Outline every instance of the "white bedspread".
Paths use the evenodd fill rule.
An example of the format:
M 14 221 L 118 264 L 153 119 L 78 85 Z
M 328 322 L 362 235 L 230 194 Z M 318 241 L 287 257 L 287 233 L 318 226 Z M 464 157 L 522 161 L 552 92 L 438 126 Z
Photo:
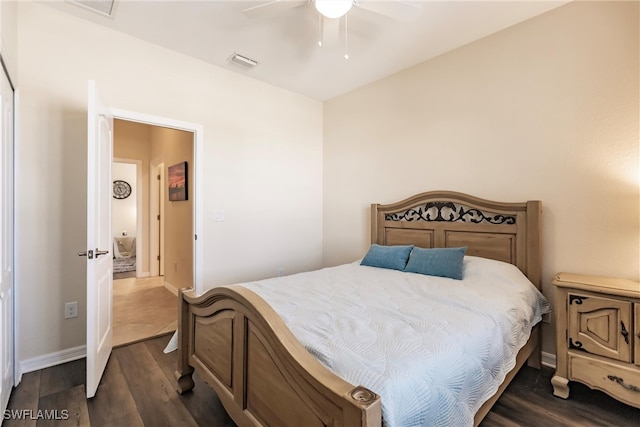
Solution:
M 290 276 L 243 284 L 268 302 L 283 319 L 296 337 L 319 361 L 336 374 L 352 384 L 365 386 L 382 396 L 383 423 L 387 426 L 472 426 L 475 412 L 493 394 L 514 365 L 517 352 L 526 343 L 532 328 L 550 308 L 547 301 L 516 267 L 506 263 L 466 256 L 463 281 L 350 264 Z

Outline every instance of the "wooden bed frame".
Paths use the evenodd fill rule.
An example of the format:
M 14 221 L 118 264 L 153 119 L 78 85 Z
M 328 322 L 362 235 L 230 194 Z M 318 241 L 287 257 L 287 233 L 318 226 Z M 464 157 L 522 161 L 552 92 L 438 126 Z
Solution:
M 346 382 L 321 365 L 296 339 L 273 309 L 257 295 L 238 284 L 214 288 L 199 296 L 186 288 L 179 292 L 179 344 L 176 376 L 178 392 L 183 393 L 193 388 L 193 369 L 215 390 L 228 413 L 238 425 L 283 426 L 378 426 L 382 424 L 381 397 L 366 388 Z M 419 194 L 394 204 L 371 206 L 371 242 L 385 245 L 412 244 L 423 248 L 467 246 L 467 254 L 500 260 L 515 264 L 539 289 L 541 270 L 540 243 L 541 204 L 538 200 L 521 203 L 503 203 L 490 201 L 455 192 L 439 191 Z M 474 424 L 478 425 L 527 359 L 530 366 L 540 367 L 540 325 L 534 328 L 528 342 L 518 353 L 515 367 L 508 375 L 496 394 L 481 407 L 475 416 Z

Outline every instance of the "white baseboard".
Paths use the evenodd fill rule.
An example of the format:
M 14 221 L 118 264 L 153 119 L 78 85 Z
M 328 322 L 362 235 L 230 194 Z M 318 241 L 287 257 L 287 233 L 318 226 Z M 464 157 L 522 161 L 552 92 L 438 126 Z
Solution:
M 86 345 L 84 345 L 44 355 L 21 361 L 20 362 L 20 377 L 25 373 L 31 372 L 68 362 L 80 359 L 86 357 Z
M 150 272 L 141 272 L 135 277 L 140 278 L 150 277 L 151 276 Z
M 176 296 L 178 296 L 178 288 L 175 287 L 171 284 L 165 280 L 163 283 L 165 288 L 170 291 L 170 292 Z
M 556 355 L 546 352 L 542 352 L 541 359 L 541 364 L 544 366 L 549 367 L 555 369 L 556 367 Z

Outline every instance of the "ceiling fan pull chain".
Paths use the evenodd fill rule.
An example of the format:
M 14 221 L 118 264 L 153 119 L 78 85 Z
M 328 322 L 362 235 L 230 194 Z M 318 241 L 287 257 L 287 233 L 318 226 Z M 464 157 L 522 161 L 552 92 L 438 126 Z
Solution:
M 323 43 L 322 42 L 322 34 L 323 30 L 322 21 L 323 18 L 321 14 L 318 14 L 318 46 L 321 47 L 322 47 Z
M 349 59 L 348 48 L 347 35 L 348 37 L 348 15 L 347 13 L 344 17 L 345 26 L 344 30 L 345 34 L 345 52 L 344 57 L 345 59 Z

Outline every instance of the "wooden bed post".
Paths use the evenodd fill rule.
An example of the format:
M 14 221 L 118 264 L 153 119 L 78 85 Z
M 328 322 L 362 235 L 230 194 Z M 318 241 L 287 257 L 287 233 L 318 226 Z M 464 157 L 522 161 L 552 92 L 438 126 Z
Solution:
M 192 376 L 194 369 L 189 363 L 189 342 L 190 336 L 189 329 L 191 326 L 189 311 L 189 305 L 184 299 L 184 292 L 192 290 L 188 288 L 181 288 L 178 293 L 178 326 L 177 330 L 178 336 L 178 340 L 177 369 L 174 375 L 177 381 L 176 389 L 178 393 L 182 394 L 193 389 L 194 383 Z
M 371 244 L 378 243 L 379 243 L 378 238 L 378 211 L 377 206 L 378 208 L 379 204 L 371 204 L 371 233 L 370 242 Z
M 541 284 L 541 218 L 542 214 L 541 201 L 527 201 L 527 247 L 526 251 L 527 255 L 527 275 L 533 284 L 540 290 Z

